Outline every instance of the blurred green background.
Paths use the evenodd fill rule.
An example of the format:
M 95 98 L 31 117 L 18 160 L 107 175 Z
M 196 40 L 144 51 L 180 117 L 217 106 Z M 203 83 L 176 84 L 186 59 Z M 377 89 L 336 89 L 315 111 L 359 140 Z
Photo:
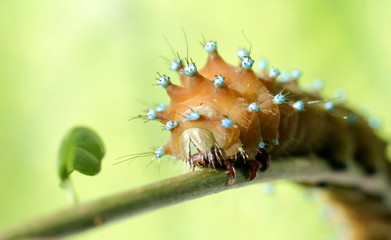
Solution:
M 237 63 L 236 49 L 250 46 L 241 34 L 242 29 L 253 44 L 252 55 L 254 59 L 267 58 L 273 66 L 290 70 L 297 68 L 303 70 L 303 86 L 316 78 L 324 78 L 326 85 L 324 97 L 332 97 L 335 88 L 347 89 L 349 104 L 371 116 L 381 117 L 384 126 L 378 132 L 390 140 L 391 127 L 385 123 L 390 122 L 391 58 L 391 1 L 387 0 L 321 0 L 313 1 L 297 0 L 209 1 L 205 0 L 191 1 L 113 0 L 109 1 L 85 0 L 52 1 L 47 0 L 0 0 L 0 229 L 48 214 L 71 204 L 60 188 L 56 170 L 57 151 L 62 137 L 70 127 L 80 124 L 89 126 L 98 131 L 106 143 L 107 155 L 104 160 L 102 172 L 95 178 L 74 174 L 73 179 L 83 202 L 187 172 L 183 165 L 168 158 L 160 163 L 160 172 L 156 163 L 145 169 L 149 158 L 139 159 L 130 164 L 111 165 L 122 155 L 149 151 L 154 147 L 164 144 L 168 137 L 157 122 L 145 123 L 141 120 L 127 121 L 128 117 L 137 115 L 158 102 L 168 102 L 164 90 L 154 85 L 157 71 L 174 76 L 163 57 L 173 57 L 163 37 L 167 37 L 176 51 L 185 56 L 187 47 L 180 27 L 186 30 L 189 46 L 189 54 L 200 67 L 205 61 L 206 55 L 199 43 L 204 35 L 206 39 L 218 41 L 220 53 L 230 62 Z M 239 239 L 338 239 L 338 232 L 327 218 L 322 217 L 323 205 L 317 201 L 308 201 L 302 188 L 290 183 L 277 183 L 275 195 L 264 195 L 263 185 L 255 185 L 210 196 L 155 211 L 74 236 L 68 239 Z

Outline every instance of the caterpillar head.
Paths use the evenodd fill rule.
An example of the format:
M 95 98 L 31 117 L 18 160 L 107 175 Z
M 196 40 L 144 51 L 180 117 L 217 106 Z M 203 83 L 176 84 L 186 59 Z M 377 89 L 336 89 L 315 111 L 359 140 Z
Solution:
M 173 84 L 168 76 L 163 75 L 158 78 L 158 85 L 165 88 L 170 98 L 170 104 L 167 109 L 158 113 L 156 118 L 165 125 L 165 129 L 171 132 L 171 137 L 167 144 L 160 150 L 164 153 L 183 159 L 192 167 L 196 165 L 209 166 L 221 165 L 225 167 L 227 161 L 234 161 L 239 157 L 245 161 L 255 160 L 260 148 L 260 143 L 267 141 L 272 141 L 278 138 L 279 110 L 275 98 L 263 82 L 273 82 L 277 75 L 267 76 L 261 79 L 253 72 L 252 67 L 254 62 L 246 51 L 239 52 L 240 66 L 234 66 L 226 63 L 218 53 L 216 42 L 210 41 L 203 45 L 209 56 L 205 65 L 200 71 L 192 61 L 184 64 L 179 60 L 174 61 L 170 67 L 179 73 L 182 86 Z

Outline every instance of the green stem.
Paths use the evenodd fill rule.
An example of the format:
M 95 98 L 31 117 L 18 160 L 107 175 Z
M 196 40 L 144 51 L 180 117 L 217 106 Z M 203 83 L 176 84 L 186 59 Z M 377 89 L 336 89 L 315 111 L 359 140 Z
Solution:
M 207 169 L 193 172 L 158 182 L 132 190 L 86 203 L 81 203 L 47 217 L 35 220 L 27 224 L 18 226 L 0 234 L 0 239 L 10 239 L 40 237 L 56 237 L 78 232 L 104 224 L 118 218 L 131 216 L 170 205 L 231 189 L 257 183 L 285 179 L 293 180 L 310 183 L 324 181 L 346 185 L 360 186 L 364 190 L 381 193 L 389 192 L 388 185 L 378 178 L 369 178 L 364 176 L 358 171 L 346 171 L 341 173 L 332 171 L 324 161 L 317 159 L 311 160 L 300 158 L 292 158 L 288 159 L 275 159 L 268 171 L 261 173 L 254 181 L 248 182 L 246 170 L 238 169 L 235 183 L 230 186 L 226 185 L 227 177 L 224 171 Z
M 67 191 L 67 193 L 70 197 L 71 201 L 76 205 L 80 203 L 80 201 L 75 187 L 71 178 L 70 177 L 63 183 L 65 191 Z

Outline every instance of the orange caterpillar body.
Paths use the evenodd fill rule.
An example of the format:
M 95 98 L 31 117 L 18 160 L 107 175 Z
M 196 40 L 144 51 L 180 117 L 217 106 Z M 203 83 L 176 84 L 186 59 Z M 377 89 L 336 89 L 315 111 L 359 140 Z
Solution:
M 300 71 L 294 71 L 288 80 L 281 77 L 277 80 L 279 72 L 275 67 L 267 71 L 265 64 L 261 67 L 262 71 L 258 74 L 253 73 L 252 66 L 254 62 L 246 51 L 241 51 L 238 55 L 241 61 L 239 66 L 234 66 L 225 62 L 218 53 L 216 42 L 210 41 L 204 44 L 204 48 L 209 54 L 206 65 L 198 71 L 194 63 L 187 63 L 184 67 L 180 59 L 172 61 L 171 68 L 179 73 L 182 86 L 172 84 L 169 77 L 163 75 L 158 78 L 158 84 L 166 89 L 171 101 L 167 109 L 159 108 L 148 110 L 148 120 L 156 119 L 165 124 L 165 129 L 171 131 L 171 137 L 168 143 L 155 151 L 155 158 L 159 158 L 166 154 L 184 160 L 190 169 L 197 166 L 227 169 L 229 186 L 235 179 L 235 166 L 243 166 L 249 169 L 249 180 L 254 179 L 259 171 L 267 170 L 271 158 L 284 154 L 304 156 L 314 154 L 327 161 L 335 171 L 349 171 L 359 166 L 366 178 L 362 184 L 343 186 L 338 181 L 322 183 L 318 186 L 328 186 L 327 191 L 328 197 L 338 206 L 342 207 L 346 218 L 350 221 L 352 227 L 350 231 L 352 239 L 359 240 L 377 239 L 382 240 L 391 239 L 391 210 L 390 197 L 391 169 L 385 153 L 386 143 L 377 136 L 366 120 L 339 102 L 338 104 L 321 98 L 317 89 L 310 93 L 305 93 L 298 88 L 297 81 L 300 76 Z M 375 193 L 370 190 L 369 183 L 374 179 L 378 179 L 384 190 Z M 368 188 L 362 189 L 363 184 Z
M 229 184 L 233 183 L 235 176 L 235 165 L 246 165 L 249 169 L 249 180 L 254 179 L 257 172 L 266 170 L 271 156 L 287 153 L 292 154 L 299 154 L 314 152 L 326 158 L 335 169 L 345 169 L 347 161 L 354 160 L 363 166 L 364 172 L 371 173 L 381 169 L 389 169 L 385 164 L 385 142 L 376 137 L 364 119 L 343 106 L 335 106 L 333 102 L 319 99 L 316 92 L 311 94 L 300 91 L 297 85 L 297 79 L 300 74 L 296 73 L 289 81 L 277 82 L 279 71 L 273 67 L 268 71 L 264 70 L 258 76 L 252 69 L 253 61 L 248 53 L 244 52 L 239 56 L 241 61 L 240 67 L 227 64 L 218 53 L 216 41 L 209 41 L 203 46 L 209 54 L 206 65 L 198 71 L 193 62 L 183 66 L 180 59 L 173 62 L 172 69 L 178 71 L 183 86 L 174 85 L 166 75 L 158 77 L 158 84 L 166 89 L 171 101 L 167 109 L 155 113 L 151 119 L 159 119 L 171 133 L 171 138 L 165 146 L 158 149 L 155 154 L 158 158 L 166 154 L 182 159 L 192 168 L 196 166 L 227 168 L 229 177 Z M 377 144 L 367 144 L 366 139 L 376 140 Z

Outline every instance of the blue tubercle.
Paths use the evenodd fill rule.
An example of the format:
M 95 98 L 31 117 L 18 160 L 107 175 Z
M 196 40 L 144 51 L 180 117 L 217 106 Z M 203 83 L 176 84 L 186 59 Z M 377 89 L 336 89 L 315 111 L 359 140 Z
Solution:
M 373 129 L 377 129 L 381 127 L 381 123 L 382 123 L 380 118 L 376 117 L 370 117 L 368 121 L 369 126 Z
M 301 100 L 296 101 L 293 105 L 292 105 L 294 109 L 296 109 L 298 111 L 302 111 L 304 108 L 304 102 Z
M 330 112 L 331 111 L 333 111 L 335 107 L 334 103 L 330 101 L 329 101 L 325 103 L 324 106 L 325 109 Z
M 267 69 L 268 65 L 268 61 L 265 59 L 263 59 L 259 61 L 257 66 L 258 66 L 259 69 L 262 70 L 262 71 Z
M 197 73 L 197 69 L 194 63 L 192 63 L 188 64 L 186 67 L 185 65 L 184 72 L 185 74 L 189 76 L 193 76 Z
M 182 67 L 182 61 L 179 59 L 175 59 L 177 60 L 172 61 L 170 65 L 170 70 L 177 71 Z
M 148 109 L 148 111 L 147 116 L 148 120 L 155 120 L 157 116 L 157 111 L 153 109 Z
M 213 80 L 213 84 L 217 87 L 222 87 L 224 84 L 225 79 L 224 77 L 220 75 L 216 75 L 214 79 Z
M 165 104 L 161 103 L 160 103 L 156 106 L 155 110 L 158 112 L 161 112 L 167 109 L 167 106 Z
M 275 139 L 271 142 L 275 145 L 279 145 L 279 140 L 277 139 Z
M 251 69 L 254 63 L 254 62 L 253 58 L 252 60 L 250 56 L 244 56 L 241 61 L 241 64 L 244 69 Z
M 322 79 L 315 79 L 313 83 L 313 87 L 315 91 L 316 90 L 318 91 L 322 89 L 323 89 L 324 85 L 324 83 Z
M 208 53 L 214 52 L 217 48 L 217 42 L 215 41 L 209 41 L 205 43 L 204 48 Z
M 256 102 L 252 102 L 254 103 L 249 104 L 248 109 L 249 112 L 257 112 L 259 111 L 259 107 L 257 103 Z
M 272 67 L 269 72 L 269 77 L 272 78 L 277 78 L 280 73 L 280 71 L 276 68 Z
M 157 148 L 154 153 L 156 158 L 160 158 L 164 156 L 163 147 L 164 146 L 161 146 Z
M 249 51 L 246 49 L 239 49 L 237 52 L 237 56 L 241 59 L 243 59 L 243 57 L 248 56 L 249 56 Z
M 266 143 L 262 141 L 260 143 L 259 141 L 258 147 L 261 148 L 265 148 L 266 147 Z
M 276 94 L 278 95 L 275 95 L 273 99 L 274 103 L 279 104 L 280 104 L 284 103 L 286 99 L 285 100 L 285 96 L 280 93 Z
M 221 122 L 221 126 L 225 127 L 223 128 L 228 128 L 232 127 L 233 123 L 233 121 L 229 118 L 224 118 Z
M 292 79 L 296 80 L 300 78 L 302 74 L 301 71 L 296 69 L 297 70 L 293 70 L 291 73 L 291 75 Z
M 171 130 L 179 125 L 178 124 L 178 123 L 174 121 L 170 120 L 165 124 L 165 129 L 167 130 Z
M 290 72 L 284 71 L 282 73 L 281 71 L 279 78 L 280 76 L 279 80 L 280 82 L 284 82 L 285 83 L 291 81 L 291 75 L 288 73 Z
M 188 117 L 185 119 L 188 121 L 194 121 L 199 119 L 200 117 L 200 113 L 198 112 L 193 111 L 191 112 L 190 112 Z
M 168 76 L 164 75 L 160 76 L 157 80 L 157 84 L 163 87 L 167 87 L 170 83 L 170 78 Z

